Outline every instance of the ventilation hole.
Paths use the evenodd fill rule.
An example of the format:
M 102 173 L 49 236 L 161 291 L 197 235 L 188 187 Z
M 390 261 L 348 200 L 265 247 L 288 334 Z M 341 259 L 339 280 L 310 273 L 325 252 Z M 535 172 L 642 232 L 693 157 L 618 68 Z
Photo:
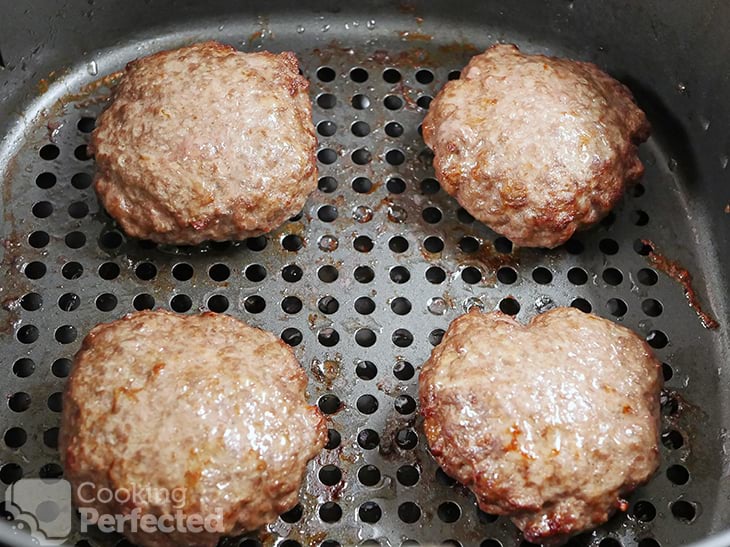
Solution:
M 358 444 L 364 449 L 368 450 L 373 449 L 377 447 L 379 443 L 379 435 L 374 430 L 370 429 L 364 429 L 359 432 L 357 438 Z
M 335 71 L 332 68 L 325 66 L 318 68 L 316 74 L 318 79 L 323 82 L 330 82 L 334 80 L 336 75 Z
M 81 190 L 85 189 L 91 186 L 93 179 L 91 175 L 87 173 L 78 173 L 73 175 L 71 179 L 71 183 L 74 188 Z
M 444 245 L 443 241 L 439 237 L 435 236 L 430 236 L 425 239 L 423 243 L 424 249 L 430 253 L 439 253 L 443 251 Z
M 504 254 L 508 254 L 512 252 L 513 248 L 513 243 L 508 239 L 504 237 L 497 237 L 494 242 L 494 247 L 497 252 Z
M 670 431 L 662 433 L 661 438 L 662 444 L 667 448 L 674 450 L 681 448 L 684 444 L 684 440 L 682 435 L 679 431 L 675 430 L 670 430 Z
M 366 82 L 369 76 L 368 72 L 364 69 L 360 67 L 355 68 L 351 69 L 349 75 L 351 80 L 357 83 L 361 83 Z
M 658 330 L 653 330 L 649 332 L 646 338 L 647 343 L 653 348 L 660 349 L 666 347 L 668 343 L 668 338 L 662 331 Z
M 89 213 L 89 209 L 88 205 L 84 202 L 74 202 L 69 205 L 68 210 L 68 214 L 73 218 L 77 219 L 84 218 Z
M 72 364 L 71 360 L 64 358 L 60 358 L 53 363 L 51 368 L 53 375 L 59 378 L 65 378 L 69 375 L 71 368 Z
M 503 545 L 499 540 L 491 538 L 485 540 L 480 543 L 480 547 L 503 547 Z
M 49 235 L 43 231 L 33 231 L 28 237 L 28 243 L 31 247 L 36 248 L 42 248 L 49 244 L 50 239 Z
M 402 125 L 397 122 L 393 121 L 385 124 L 385 131 L 386 135 L 393 138 L 397 138 L 403 135 L 404 129 Z
M 319 331 L 318 336 L 318 340 L 320 344 L 326 347 L 333 347 L 338 343 L 340 338 L 338 332 L 334 329 L 329 327 L 323 329 Z
M 40 331 L 36 326 L 32 325 L 24 325 L 18 329 L 16 336 L 17 336 L 18 341 L 24 344 L 31 344 L 37 341 L 39 337 Z
M 44 431 L 43 436 L 43 441 L 45 445 L 49 448 L 53 449 L 57 449 L 58 447 L 59 427 L 54 427 Z
M 385 156 L 386 162 L 391 165 L 396 166 L 403 164 L 405 160 L 405 155 L 402 151 L 397 149 L 393 149 L 388 151 Z
M 667 363 L 662 363 L 662 367 L 663 377 L 664 381 L 667 382 L 673 377 L 673 371 L 671 366 Z
M 689 480 L 689 472 L 683 465 L 676 464 L 669 467 L 666 472 L 667 477 L 673 484 L 678 485 L 682 485 L 686 484 Z
M 317 154 L 317 158 L 319 162 L 325 165 L 329 165 L 334 163 L 338 157 L 336 151 L 330 148 L 325 148 L 320 150 Z
M 455 503 L 450 501 L 442 503 L 438 506 L 437 513 L 439 519 L 443 522 L 447 523 L 451 523 L 455 522 L 460 518 L 461 514 L 461 510 L 459 506 Z
M 389 240 L 389 247 L 392 252 L 397 253 L 402 253 L 406 251 L 409 247 L 408 241 L 404 237 L 400 236 L 395 236 Z
M 609 285 L 616 286 L 622 283 L 623 279 L 623 275 L 619 269 L 613 268 L 608 268 L 603 271 L 602 276 L 603 280 Z
M 402 449 L 407 450 L 413 449 L 417 446 L 418 442 L 418 435 L 413 429 L 405 428 L 400 430 L 396 433 L 395 438 L 396 445 Z
M 405 523 L 411 524 L 416 522 L 420 519 L 421 515 L 421 511 L 418 505 L 412 502 L 404 502 L 399 505 L 398 510 L 398 516 L 401 521 Z
M 389 276 L 394 283 L 401 284 L 407 283 L 410 279 L 410 273 L 405 267 L 401 266 L 397 266 L 390 269 Z
M 94 130 L 96 121 L 94 117 L 83 117 L 78 120 L 77 126 L 78 130 L 84 133 L 90 133 Z
M 283 541 L 277 546 L 280 547 L 302 547 L 301 543 L 295 540 L 289 539 Z
M 401 74 L 397 69 L 393 68 L 388 68 L 383 71 L 382 77 L 385 82 L 393 84 L 399 82 L 402 78 Z
M 504 313 L 510 315 L 515 315 L 520 311 L 520 306 L 518 302 L 514 298 L 508 297 L 501 300 L 499 304 L 499 309 Z
M 332 394 L 325 394 L 319 398 L 318 402 L 318 406 L 324 414 L 334 414 L 340 410 L 343 406 L 342 402 L 336 395 Z
M 303 241 L 301 237 L 297 235 L 293 234 L 289 234 L 284 237 L 281 242 L 283 248 L 288 251 L 292 252 L 296 252 L 300 250 L 303 246 Z
M 42 147 L 39 151 L 40 157 L 44 160 L 51 160 L 55 159 L 59 156 L 60 152 L 59 148 L 53 144 L 49 144 Z
M 610 314 L 616 317 L 623 317 L 627 312 L 627 307 L 626 303 L 622 300 L 617 298 L 608 299 L 607 306 Z
M 371 487 L 376 485 L 380 482 L 381 474 L 379 470 L 376 466 L 372 465 L 365 465 L 359 469 L 357 474 L 359 482 L 364 485 Z
M 370 163 L 372 160 L 372 155 L 367 149 L 361 148 L 356 150 L 351 154 L 351 158 L 354 163 L 358 165 L 364 165 Z
M 65 293 L 59 298 L 58 303 L 58 307 L 62 310 L 68 312 L 76 310 L 79 307 L 81 300 L 79 296 L 73 293 Z
M 618 253 L 619 247 L 618 243 L 612 239 L 602 239 L 599 243 L 599 248 L 601 252 L 607 255 L 614 255 Z
M 55 330 L 54 336 L 57 341 L 62 344 L 67 344 L 71 343 L 75 341 L 77 337 L 77 332 L 76 328 L 70 325 L 63 325 Z
M 86 244 L 86 238 L 85 234 L 79 231 L 74 231 L 66 235 L 64 240 L 67 247 L 74 249 L 78 249 L 82 247 Z
M 353 96 L 351 101 L 352 107 L 359 110 L 366 109 L 370 106 L 370 102 L 369 98 L 365 95 L 361 94 L 357 94 Z
M 374 345 L 376 341 L 376 335 L 371 329 L 363 328 L 358 330 L 355 334 L 355 340 L 358 345 L 362 347 L 370 347 Z
M 101 247 L 108 249 L 115 249 L 121 246 L 123 242 L 123 236 L 119 232 L 115 231 L 109 231 L 101 234 L 99 241 Z
M 430 224 L 436 224 L 442 220 L 442 212 L 438 208 L 434 207 L 427 207 L 422 211 L 422 216 L 425 221 Z
M 566 250 L 569 254 L 576 255 L 581 254 L 584 250 L 584 245 L 579 240 L 571 238 L 564 245 Z
M 418 107 L 419 107 L 425 110 L 429 108 L 432 101 L 432 97 L 424 95 L 424 96 L 419 97 L 416 102 Z
M 696 508 L 694 504 L 683 500 L 678 500 L 671 504 L 671 511 L 673 516 L 678 520 L 685 523 L 691 523 L 694 519 L 696 515 Z
M 399 110 L 403 105 L 403 100 L 396 95 L 389 95 L 384 98 L 384 105 L 387 109 L 392 110 Z
M 404 486 L 410 487 L 415 485 L 419 481 L 420 475 L 419 469 L 412 465 L 407 464 L 399 467 L 396 473 L 396 477 L 398 482 Z
M 498 269 L 497 274 L 497 278 L 499 282 L 506 284 L 512 284 L 516 282 L 517 278 L 517 273 L 514 269 L 510 267 L 505 266 Z
M 577 285 L 581 285 L 585 284 L 588 280 L 588 276 L 585 270 L 575 267 L 569 270 L 567 274 L 568 279 L 572 284 Z
M 648 256 L 652 251 L 652 247 L 644 242 L 640 239 L 636 239 L 633 243 L 633 248 L 636 253 L 643 256 Z
M 182 294 L 178 294 L 173 297 L 170 302 L 170 305 L 173 311 L 180 313 L 186 312 L 190 310 L 192 306 L 192 299 L 188 295 Z M 116 305 L 116 298 L 114 303 Z
M 470 284 L 476 284 L 480 282 L 482 278 L 481 272 L 476 268 L 471 266 L 464 269 L 461 274 L 462 279 L 465 283 Z
M 10 448 L 16 449 L 24 445 L 27 440 L 27 436 L 26 431 L 18 427 L 14 427 L 9 429 L 5 432 L 4 439 L 5 444 Z
M 327 314 L 332 314 L 337 312 L 339 308 L 339 303 L 335 297 L 331 296 L 323 296 L 318 302 L 318 308 L 322 313 Z
M 649 215 L 645 211 L 641 210 L 636 210 L 631 212 L 630 218 L 632 223 L 638 226 L 646 226 L 649 222 Z
M 303 514 L 303 509 L 301 505 L 302 504 L 298 504 L 288 511 L 280 515 L 280 517 L 284 522 L 292 524 L 298 522 L 301 518 Z
M 193 268 L 190 264 L 184 263 L 179 263 L 172 267 L 172 275 L 176 280 L 181 281 L 187 281 L 191 279 L 194 272 Z
M 653 538 L 648 537 L 640 540 L 637 547 L 661 547 L 660 543 L 656 540 Z
M 364 253 L 370 252 L 373 248 L 374 244 L 371 238 L 367 236 L 362 235 L 355 238 L 353 242 L 353 248 L 359 252 Z
M 445 333 L 444 329 L 434 329 L 429 335 L 429 343 L 434 347 L 440 344 L 442 340 Z
M 17 392 L 10 396 L 8 400 L 8 405 L 10 409 L 14 412 L 24 412 L 30 407 L 31 403 L 31 398 L 29 394 L 24 392 Z
M 53 463 L 49 463 L 41 467 L 39 474 L 40 478 L 44 479 L 58 478 L 62 477 L 63 471 L 60 465 Z
M 337 268 L 331 265 L 326 265 L 321 267 L 318 271 L 318 278 L 325 283 L 329 283 L 333 282 L 337 279 L 339 274 Z
M 435 284 L 439 284 L 443 283 L 446 278 L 446 273 L 441 267 L 434 266 L 427 269 L 425 274 L 426 278 L 430 283 Z M 478 275 L 479 273 L 479 278 L 481 278 L 481 273 L 477 270 Z M 473 275 L 472 273 L 467 275 Z M 463 278 L 463 272 L 462 275 Z
M 317 213 L 319 219 L 324 222 L 332 222 L 338 217 L 338 213 L 337 208 L 331 205 L 325 205 L 320 207 Z
M 377 411 L 378 407 L 378 400 L 372 395 L 367 394 L 359 397 L 356 403 L 357 410 L 366 415 L 372 414 Z
M 81 161 L 86 161 L 92 158 L 91 154 L 89 152 L 86 144 L 83 144 L 75 148 L 74 153 L 75 158 Z
M 650 269 L 645 268 L 637 271 L 637 278 L 639 282 L 644 285 L 651 286 L 655 285 L 657 283 L 658 279 L 656 272 Z
M 329 137 L 335 134 L 337 126 L 334 122 L 330 121 L 321 121 L 317 126 L 317 131 L 321 136 Z
M 40 218 L 46 218 L 50 216 L 53 212 L 53 208 L 52 204 L 48 201 L 39 201 L 34 204 L 32 208 L 32 213 L 35 217 Z
M 35 365 L 34 361 L 29 358 L 21 358 L 16 361 L 13 365 L 13 373 L 20 378 L 24 378 L 29 377 L 33 373 L 35 369 Z
M 474 217 L 470 214 L 463 208 L 459 208 L 457 211 L 457 219 L 462 223 L 466 224 L 470 224 L 475 221 Z
M 552 281 L 553 277 L 552 273 L 547 268 L 543 267 L 538 267 L 533 270 L 532 275 L 534 281 L 539 284 L 548 284 Z
M 394 331 L 392 335 L 392 340 L 393 344 L 401 348 L 410 346 L 413 341 L 413 336 L 409 330 L 400 328 Z
M 253 314 L 257 314 L 263 312 L 266 307 L 266 302 L 264 298 L 258 295 L 251 295 L 244 300 L 244 307 L 246 311 Z M 225 311 L 228 306 L 228 302 L 226 298 L 225 304 L 225 308 L 221 310 L 211 310 L 214 311 Z M 210 305 L 210 299 L 209 301 L 209 307 Z
M 324 503 L 319 509 L 319 515 L 322 521 L 328 523 L 332 523 L 336 522 L 340 520 L 342 516 L 342 510 L 338 504 L 334 502 L 330 501 Z
M 375 309 L 375 303 L 371 298 L 367 297 L 359 297 L 354 304 L 355 310 L 360 314 L 364 315 L 368 315 L 372 313 Z
M 440 185 L 436 179 L 432 178 L 426 178 L 421 181 L 420 186 L 421 193 L 425 195 L 431 195 L 436 193 L 440 190 Z
M 394 407 L 396 411 L 400 414 L 405 415 L 412 414 L 416 409 L 416 403 L 412 396 L 406 395 L 399 395 L 394 402 Z
M 298 346 L 302 342 L 303 338 L 302 333 L 298 329 L 294 328 L 286 328 L 281 334 L 281 339 L 287 344 L 292 347 Z
M 601 225 L 606 227 L 610 226 L 614 224 L 616 219 L 616 214 L 612 211 L 610 211 L 600 222 Z
M 327 193 L 331 193 L 336 190 L 338 185 L 337 180 L 333 177 L 329 176 L 325 176 L 320 178 L 318 182 L 318 188 L 320 192 Z
M 155 300 L 153 296 L 149 294 L 143 293 L 136 296 L 133 301 L 133 306 L 136 310 L 140 311 L 145 310 L 149 310 L 153 309 L 155 304 Z M 210 307 L 210 301 L 209 303 L 209 309 Z
M 400 194 L 404 192 L 406 188 L 406 184 L 402 179 L 398 178 L 391 178 L 387 181 L 386 186 L 388 191 L 393 194 Z
M 323 93 L 318 96 L 316 100 L 318 106 L 324 109 L 331 109 L 335 107 L 337 101 L 335 95 L 328 93 Z
M 426 69 L 422 69 L 417 71 L 415 76 L 417 81 L 422 84 L 428 84 L 434 81 L 434 74 L 430 70 Z
M 586 313 L 590 313 L 592 309 L 591 303 L 582 298 L 576 298 L 571 302 L 571 306 L 582 311 Z
M 403 297 L 399 297 L 392 300 L 391 305 L 391 309 L 395 314 L 400 315 L 406 315 L 411 312 L 412 306 L 409 300 Z
M 301 280 L 303 275 L 303 271 L 299 266 L 292 264 L 293 265 L 288 265 L 283 268 L 281 273 L 284 280 L 291 283 L 297 282 Z M 266 269 L 260 265 L 251 265 L 246 270 L 246 277 L 250 280 L 256 282 L 262 281 L 266 276 Z
M 469 236 L 465 236 L 459 241 L 458 245 L 460 250 L 465 253 L 473 253 L 479 250 L 480 246 L 480 242 L 476 238 Z
M 18 465 L 14 463 L 7 463 L 0 468 L 0 480 L 5 484 L 11 484 L 18 481 L 22 478 L 23 474 L 22 468 Z
M 34 311 L 39 309 L 42 305 L 42 298 L 40 294 L 34 292 L 30 292 L 23 296 L 20 301 L 20 304 L 22 308 L 28 311 Z
M 650 298 L 644 300 L 641 306 L 644 313 L 648 316 L 652 317 L 656 317 L 662 314 L 663 310 L 663 305 L 657 300 Z
M 640 521 L 645 522 L 649 522 L 653 520 L 656 516 L 656 510 L 654 506 L 651 502 L 645 500 L 641 500 L 636 502 L 633 509 L 632 513 L 633 517 Z
M 622 547 L 622 546 L 621 542 L 614 538 L 610 537 L 605 537 L 600 541 L 599 546 L 600 547 Z
M 382 511 L 380 507 L 377 503 L 372 501 L 369 501 L 364 503 L 360 506 L 358 511 L 358 515 L 361 521 L 371 524 L 373 524 L 379 521 L 382 515 Z
M 359 361 L 356 366 L 356 373 L 359 378 L 365 380 L 372 380 L 377 374 L 377 367 L 372 362 L 368 361 Z
M 351 130 L 352 134 L 358 137 L 364 137 L 368 135 L 371 130 L 369 124 L 363 121 L 357 121 L 351 125 Z
M 393 374 L 398 380 L 405 381 L 412 379 L 415 373 L 415 370 L 412 364 L 406 361 L 399 361 L 394 364 L 393 370 Z
M 57 180 L 55 175 L 49 172 L 45 172 L 40 174 L 36 177 L 36 184 L 39 188 L 44 189 L 48 189 L 54 186 Z

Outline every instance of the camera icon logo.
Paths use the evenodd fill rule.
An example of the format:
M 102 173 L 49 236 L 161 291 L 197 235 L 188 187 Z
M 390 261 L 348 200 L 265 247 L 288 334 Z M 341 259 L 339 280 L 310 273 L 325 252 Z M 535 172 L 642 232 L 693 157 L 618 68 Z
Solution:
M 12 514 L 16 528 L 27 530 L 32 537 L 36 539 L 41 546 L 62 545 L 72 531 L 72 496 L 70 483 L 63 479 L 43 479 L 29 478 L 19 480 L 8 487 L 5 493 L 5 502 L 6 510 Z

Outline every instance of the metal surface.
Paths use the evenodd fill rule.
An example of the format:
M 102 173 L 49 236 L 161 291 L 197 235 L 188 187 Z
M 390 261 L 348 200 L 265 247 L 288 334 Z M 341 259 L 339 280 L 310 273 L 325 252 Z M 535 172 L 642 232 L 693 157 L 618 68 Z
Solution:
M 706 151 L 723 146 L 714 126 L 730 117 L 727 107 L 712 118 L 700 109 L 707 96 L 681 77 L 686 66 L 656 69 L 651 78 L 640 71 L 650 65 L 653 41 L 641 53 L 623 56 L 625 44 L 605 30 L 588 45 L 578 38 L 580 25 L 605 15 L 597 6 L 552 5 L 547 29 L 492 2 L 461 19 L 453 7 L 373 6 L 367 12 L 266 12 L 233 13 L 228 5 L 197 6 L 189 3 L 167 13 L 161 4 L 132 3 L 125 9 L 83 4 L 69 11 L 69 22 L 51 16 L 53 34 L 71 30 L 79 48 L 63 47 L 59 36 L 47 36 L 36 60 L 20 57 L 16 41 L 8 51 L 3 43 L 5 135 L 0 163 L 4 169 L 3 388 L 9 403 L 0 407 L 5 442 L 0 448 L 0 480 L 58 474 L 58 393 L 63 389 L 68 363 L 86 332 L 95 324 L 152 305 L 189 313 L 208 308 L 229 313 L 297 342 L 295 350 L 311 378 L 309 396 L 327 412 L 340 440 L 313 462 L 302 491 L 301 516 L 291 513 L 257 536 L 265 543 L 320 545 L 326 539 L 347 545 L 371 539 L 398 546 L 409 538 L 425 544 L 454 540 L 464 545 L 518 545 L 521 537 L 508 520 L 477 512 L 472 495 L 441 474 L 428 454 L 411 401 L 416 398 L 418 369 L 449 322 L 471 304 L 516 311 L 522 321 L 554 305 L 589 305 L 593 312 L 625 324 L 653 341 L 667 377 L 661 469 L 653 481 L 632 496 L 628 513 L 575 540 L 576 544 L 649 547 L 687 544 L 730 526 L 726 427 L 728 423 L 727 287 L 722 268 L 727 241 L 722 229 L 725 190 L 714 177 L 728 162 Z M 312 195 L 301 215 L 263 239 L 195 248 L 162 247 L 124 238 L 99 206 L 89 183 L 94 166 L 83 154 L 90 122 L 104 107 L 105 86 L 82 89 L 135 57 L 204 38 L 224 40 L 242 49 L 294 50 L 310 80 L 314 115 L 320 139 L 320 189 Z M 524 49 L 594 60 L 632 85 L 655 128 L 654 137 L 640 149 L 647 170 L 638 191 L 630 192 L 607 221 L 554 251 L 515 249 L 469 217 L 434 183 L 429 154 L 417 131 L 428 99 L 475 53 L 497 40 L 515 41 Z M 704 330 L 676 282 L 651 267 L 636 241 L 646 238 L 691 270 L 701 298 L 722 323 L 719 331 Z M 653 27 L 670 46 L 674 38 L 664 14 L 634 12 L 638 29 Z M 33 14 L 17 13 L 7 37 L 30 25 L 28 44 L 34 41 L 47 20 L 31 23 Z M 87 539 L 95 546 L 119 540 L 94 533 Z M 621 23 L 613 13 L 614 35 Z M 49 63 L 58 73 L 41 72 Z M 83 20 L 93 29 L 83 36 Z

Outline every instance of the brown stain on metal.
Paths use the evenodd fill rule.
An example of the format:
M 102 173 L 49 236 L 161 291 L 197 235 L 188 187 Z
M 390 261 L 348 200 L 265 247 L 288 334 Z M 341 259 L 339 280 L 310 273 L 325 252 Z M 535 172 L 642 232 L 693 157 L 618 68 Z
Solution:
M 646 239 L 642 239 L 641 242 L 650 249 L 647 259 L 652 266 L 664 273 L 683 287 L 684 293 L 689 305 L 695 312 L 699 318 L 703 327 L 707 329 L 714 329 L 718 328 L 719 324 L 713 317 L 703 310 L 701 304 L 692 284 L 692 276 L 687 269 L 683 267 L 676 261 L 669 259 L 658 251 L 653 241 Z
M 57 101 L 56 106 L 62 108 L 71 103 L 76 103 L 75 108 L 84 108 L 88 106 L 105 102 L 110 99 L 114 88 L 119 82 L 125 71 L 121 70 L 106 75 L 83 86 L 75 93 L 69 93 L 63 96 Z
M 398 33 L 402 41 L 422 41 L 427 42 L 433 40 L 433 36 L 422 32 L 406 31 L 399 31 Z
M 729 203 L 725 205 L 724 211 L 726 214 L 730 214 L 730 203 Z
M 324 384 L 328 390 L 331 388 L 334 381 L 339 375 L 341 368 L 341 364 L 342 358 L 340 354 L 337 354 L 334 359 L 328 359 L 321 361 L 318 359 L 313 359 L 310 367 L 313 377 L 320 383 Z

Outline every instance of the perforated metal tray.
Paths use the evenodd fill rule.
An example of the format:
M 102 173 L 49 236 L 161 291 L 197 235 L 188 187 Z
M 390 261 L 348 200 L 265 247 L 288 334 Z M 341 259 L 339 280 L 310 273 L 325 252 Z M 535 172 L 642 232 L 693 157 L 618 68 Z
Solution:
M 441 473 L 427 452 L 416 411 L 418 370 L 450 321 L 472 305 L 514 313 L 521 321 L 556 305 L 573 305 L 627 325 L 647 338 L 663 362 L 666 390 L 662 424 L 662 465 L 655 479 L 632 496 L 628 512 L 573 540 L 576 545 L 656 547 L 685 544 L 727 524 L 727 496 L 718 480 L 726 463 L 719 394 L 719 335 L 703 328 L 677 283 L 652 267 L 641 239 L 652 239 L 662 251 L 690 266 L 704 300 L 703 282 L 716 271 L 712 256 L 699 256 L 695 246 L 697 222 L 688 216 L 682 166 L 661 147 L 661 133 L 640 148 L 647 175 L 604 222 L 553 251 L 517 249 L 463 212 L 439 187 L 418 129 L 430 100 L 447 79 L 456 77 L 470 55 L 499 39 L 514 41 L 526 50 L 601 59 L 601 49 L 574 52 L 494 28 L 454 26 L 447 21 L 425 20 L 408 7 L 390 18 L 311 15 L 297 19 L 211 20 L 137 37 L 104 51 L 90 51 L 41 90 L 5 141 L 2 370 L 7 405 L 0 405 L 4 441 L 0 447 L 0 479 L 4 486 L 21 477 L 60 475 L 57 441 L 61 394 L 74 352 L 91 327 L 137 309 L 160 307 L 190 314 L 205 309 L 229 313 L 279 334 L 292 345 L 310 377 L 309 397 L 329 416 L 330 443 L 310 467 L 298 507 L 262 532 L 243 539 L 241 545 L 347 545 L 361 542 L 393 546 L 440 543 L 489 547 L 520 545 L 520 535 L 507 519 L 478 512 L 471 494 Z M 311 83 L 314 119 L 319 136 L 320 185 L 300 215 L 268 236 L 237 243 L 204 245 L 197 248 L 164 247 L 126 238 L 99 205 L 90 185 L 95 164 L 84 151 L 94 119 L 104 107 L 108 87 L 94 83 L 139 55 L 211 37 L 244 49 L 295 50 Z M 109 545 L 121 539 L 97 534 L 83 538 L 75 532 L 76 545 Z

